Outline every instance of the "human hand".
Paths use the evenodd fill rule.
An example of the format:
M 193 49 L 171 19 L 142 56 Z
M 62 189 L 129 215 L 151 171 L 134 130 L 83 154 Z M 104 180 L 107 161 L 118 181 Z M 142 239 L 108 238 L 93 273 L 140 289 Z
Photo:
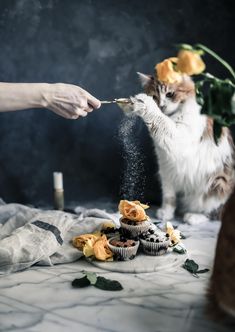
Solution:
M 94 97 L 85 90 L 75 85 L 69 84 L 58 83 L 54 84 L 48 84 L 43 93 L 43 107 L 47 108 L 52 111 L 61 116 L 68 119 L 77 119 L 81 116 L 82 117 L 88 116 L 86 115 L 94 110 L 92 109 L 98 109 L 101 105 L 100 101 Z

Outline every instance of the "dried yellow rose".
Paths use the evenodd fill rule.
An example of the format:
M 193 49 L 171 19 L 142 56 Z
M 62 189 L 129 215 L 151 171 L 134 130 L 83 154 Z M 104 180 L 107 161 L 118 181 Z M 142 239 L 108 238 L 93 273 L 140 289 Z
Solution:
M 176 244 L 180 242 L 180 237 L 181 239 L 180 232 L 179 230 L 175 230 L 173 226 L 170 222 L 167 222 L 166 225 L 166 233 L 169 234 L 169 237 L 173 244 Z
M 147 205 L 142 204 L 138 201 L 135 201 L 121 200 L 118 208 L 120 213 L 122 214 L 123 218 L 126 218 L 133 221 L 140 222 L 147 220 L 148 220 L 148 217 L 145 212 L 145 208 L 146 209 L 150 207 Z
M 85 245 L 88 240 L 91 240 L 95 242 L 100 236 L 100 233 L 95 233 L 93 234 L 84 234 L 73 238 L 72 242 L 74 247 L 78 248 L 79 250 L 83 250 L 83 249 Z
M 182 75 L 174 69 L 178 61 L 178 58 L 174 57 L 171 58 L 167 59 L 166 59 L 160 63 L 159 63 L 155 66 L 156 76 L 157 74 L 157 79 L 162 82 L 172 84 L 178 82 L 180 82 L 182 79 Z
M 185 50 L 181 50 L 178 54 L 178 60 L 176 68 L 178 70 L 182 73 L 184 73 L 191 76 L 191 75 L 195 75 L 199 74 L 204 71 L 206 67 L 205 64 L 198 53 L 194 51 Z
M 101 235 L 100 231 L 96 233 L 92 234 L 86 234 L 75 237 L 72 242 L 74 246 L 80 250 L 82 250 L 84 255 L 87 257 L 95 256 L 98 260 L 102 260 L 103 261 L 112 259 L 113 255 L 111 251 L 108 246 L 108 241 L 106 235 Z
M 108 241 L 106 236 L 104 235 L 102 235 L 95 243 L 93 247 L 94 253 L 94 257 L 95 255 L 96 259 L 103 261 L 112 259 L 113 255 L 113 254 L 109 247 L 108 246 Z

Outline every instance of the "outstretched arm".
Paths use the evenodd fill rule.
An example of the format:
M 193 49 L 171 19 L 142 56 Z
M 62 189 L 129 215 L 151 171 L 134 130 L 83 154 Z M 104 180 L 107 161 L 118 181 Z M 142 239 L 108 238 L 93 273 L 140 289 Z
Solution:
M 81 116 L 84 117 L 95 108 L 100 108 L 100 101 L 81 88 L 75 85 L 59 83 L 54 84 L 40 83 L 0 83 L 0 112 L 9 111 L 14 111 L 32 108 L 46 108 L 65 118 L 72 119 L 76 119 Z

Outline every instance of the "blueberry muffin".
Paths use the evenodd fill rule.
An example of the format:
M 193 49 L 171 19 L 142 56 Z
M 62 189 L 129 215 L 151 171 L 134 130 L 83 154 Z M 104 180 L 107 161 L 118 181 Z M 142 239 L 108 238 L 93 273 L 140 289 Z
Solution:
M 151 229 L 150 229 L 145 233 L 144 233 L 140 236 L 140 240 L 142 247 L 143 250 L 145 254 L 150 255 L 157 256 L 162 255 L 166 253 L 170 244 L 170 242 L 169 235 L 162 232 Z
M 131 260 L 135 258 L 140 242 L 132 239 L 128 239 L 122 236 L 118 237 L 111 238 L 108 242 L 108 245 L 111 251 L 112 251 L 114 255 L 114 259 L 121 261 Z

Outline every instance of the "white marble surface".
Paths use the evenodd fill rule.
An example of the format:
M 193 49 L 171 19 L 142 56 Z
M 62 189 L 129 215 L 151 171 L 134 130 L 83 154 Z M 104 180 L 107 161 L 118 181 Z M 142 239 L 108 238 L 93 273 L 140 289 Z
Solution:
M 205 295 L 210 273 L 202 274 L 198 280 L 180 266 L 165 269 L 151 273 L 131 274 L 105 271 L 91 265 L 83 259 L 72 264 L 49 267 L 35 267 L 29 270 L 22 272 L 0 277 L 0 331 L 50 332 L 75 331 L 87 332 L 100 331 L 114 332 L 123 331 L 146 332 L 195 331 L 199 332 L 208 331 L 235 331 L 235 324 L 229 321 L 221 323 L 215 322 L 206 316 L 205 312 L 206 300 Z M 192 227 L 181 225 L 180 228 L 187 237 L 184 241 L 190 256 L 203 268 L 212 266 L 217 233 L 220 226 L 219 222 L 214 222 Z M 125 289 L 118 292 L 108 292 L 91 287 L 79 290 L 71 288 L 71 281 L 79 276 L 82 269 L 96 272 L 109 278 L 119 280 Z

